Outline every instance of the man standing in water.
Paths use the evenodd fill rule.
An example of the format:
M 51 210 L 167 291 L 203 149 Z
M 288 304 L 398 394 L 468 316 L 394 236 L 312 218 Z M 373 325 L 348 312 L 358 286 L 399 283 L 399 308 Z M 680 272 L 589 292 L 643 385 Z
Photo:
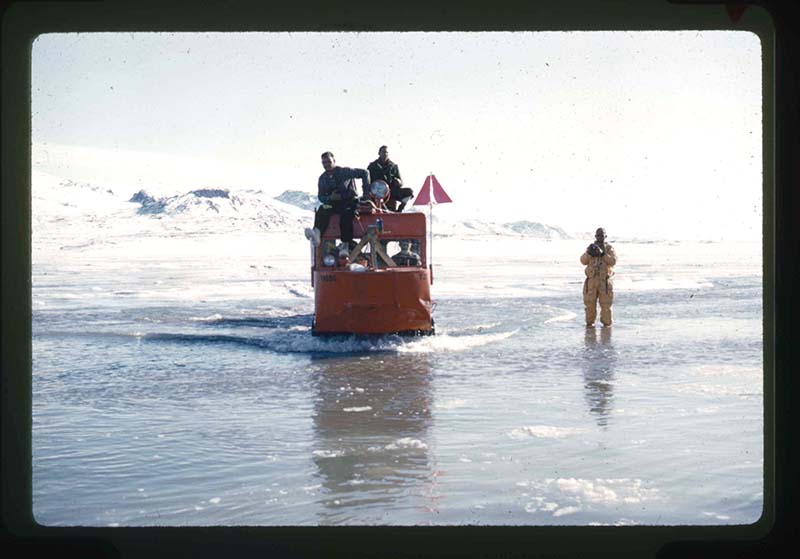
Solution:
M 388 147 L 384 145 L 379 148 L 379 158 L 369 164 L 368 169 L 372 180 L 383 180 L 390 188 L 390 198 L 387 205 L 390 210 L 398 212 L 402 212 L 406 204 L 414 194 L 412 188 L 402 187 L 403 184 L 397 164 L 393 162 L 389 159 Z
M 340 236 L 343 243 L 347 243 L 350 248 L 354 248 L 353 235 L 353 221 L 358 207 L 359 199 L 355 183 L 355 178 L 360 178 L 363 182 L 362 187 L 366 196 L 370 182 L 370 176 L 368 170 L 336 166 L 334 156 L 331 152 L 326 152 L 321 155 L 321 161 L 325 170 L 318 180 L 318 197 L 322 204 L 315 212 L 314 227 L 305 229 L 305 235 L 315 246 L 319 246 L 322 234 L 326 229 L 332 215 L 336 213 L 340 214 Z
M 580 262 L 586 266 L 585 270 L 586 278 L 584 284 L 583 297 L 585 306 L 586 326 L 593 328 L 597 313 L 597 304 L 599 299 L 601 312 L 600 319 L 603 326 L 610 326 L 612 322 L 613 284 L 613 267 L 616 263 L 616 256 L 614 248 L 606 241 L 606 231 L 602 228 L 597 228 L 595 236 L 595 242 L 589 245 L 580 258 Z

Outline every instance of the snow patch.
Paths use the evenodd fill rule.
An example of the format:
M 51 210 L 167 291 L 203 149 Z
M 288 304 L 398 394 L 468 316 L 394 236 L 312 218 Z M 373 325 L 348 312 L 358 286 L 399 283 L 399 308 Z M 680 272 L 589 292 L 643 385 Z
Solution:
M 462 407 L 466 404 L 465 400 L 461 399 L 454 399 L 450 400 L 446 400 L 440 403 L 435 404 L 435 408 L 438 409 L 448 410 L 457 408 Z
M 314 450 L 311 455 L 322 458 L 331 458 L 340 457 L 344 455 L 344 451 L 340 450 Z
M 391 443 L 384 448 L 392 450 L 403 448 L 428 449 L 427 444 L 419 440 L 408 437 L 403 438 L 399 439 L 393 443 Z
M 563 438 L 587 432 L 587 429 L 550 426 L 544 425 L 539 425 L 535 426 L 527 426 L 513 429 L 509 434 L 511 438 L 519 440 L 532 437 L 536 438 L 551 439 Z
M 516 485 L 537 494 L 525 507 L 526 512 L 532 513 L 541 512 L 548 512 L 557 517 L 573 514 L 583 511 L 597 511 L 607 507 L 618 507 L 622 505 L 638 505 L 644 502 L 661 499 L 658 490 L 646 487 L 641 479 L 602 479 L 558 478 L 550 479 L 518 482 Z

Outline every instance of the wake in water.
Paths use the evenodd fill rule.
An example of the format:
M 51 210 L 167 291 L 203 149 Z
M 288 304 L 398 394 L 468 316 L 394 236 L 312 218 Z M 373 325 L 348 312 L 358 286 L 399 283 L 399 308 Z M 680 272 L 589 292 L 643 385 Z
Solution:
M 440 303 L 437 324 L 437 335 L 414 337 L 395 335 L 341 335 L 316 337 L 311 335 L 312 313 L 298 312 L 296 308 L 274 307 L 236 316 L 213 312 L 201 315 L 195 310 L 177 307 L 157 307 L 158 320 L 152 318 L 154 309 L 103 313 L 91 312 L 82 320 L 76 321 L 76 313 L 55 313 L 46 317 L 42 314 L 37 321 L 37 335 L 48 337 L 73 337 L 105 339 L 110 337 L 135 338 L 138 342 L 180 344 L 223 344 L 264 350 L 284 354 L 352 354 L 378 352 L 432 354 L 444 352 L 458 352 L 498 343 L 522 333 L 527 336 L 541 328 L 551 329 L 575 319 L 576 313 L 564 308 L 521 299 L 483 307 L 482 313 L 470 308 L 476 301 L 448 300 Z M 92 324 L 94 328 L 86 331 L 84 323 Z
M 505 305 L 498 306 L 496 313 L 489 310 L 478 315 L 462 314 L 451 316 L 452 311 L 458 311 L 464 301 L 447 300 L 439 303 L 440 318 L 437 322 L 437 333 L 433 336 L 412 337 L 396 335 L 340 335 L 315 337 L 311 335 L 312 314 L 295 312 L 286 308 L 267 309 L 259 313 L 245 316 L 226 316 L 217 312 L 202 316 L 191 316 L 173 323 L 177 331 L 138 333 L 137 337 L 145 342 L 164 343 L 231 344 L 286 354 L 351 354 L 381 352 L 431 354 L 443 352 L 459 352 L 486 345 L 492 345 L 534 328 L 547 327 L 552 323 L 574 320 L 577 314 L 563 308 L 524 300 L 517 301 L 520 313 L 509 314 Z M 470 315 L 479 319 L 469 321 Z
M 311 335 L 311 315 L 298 315 L 289 317 L 239 318 L 220 318 L 209 322 L 207 326 L 222 326 L 228 329 L 227 333 L 181 332 L 156 332 L 137 334 L 138 338 L 146 342 L 213 344 L 231 344 L 258 348 L 279 353 L 326 354 L 347 354 L 381 352 L 404 353 L 434 353 L 442 351 L 461 351 L 507 339 L 517 333 L 517 329 L 505 332 L 481 333 L 482 328 L 473 327 L 440 332 L 433 336 L 410 337 L 397 335 L 380 335 L 370 336 L 340 335 L 315 337 Z M 236 328 L 248 328 L 248 335 L 234 333 Z

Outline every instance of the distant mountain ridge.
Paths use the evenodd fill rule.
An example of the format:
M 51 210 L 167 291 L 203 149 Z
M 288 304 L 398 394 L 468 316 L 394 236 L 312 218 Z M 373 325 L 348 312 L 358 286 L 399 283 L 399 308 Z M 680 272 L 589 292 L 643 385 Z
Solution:
M 228 189 L 208 189 L 192 190 L 182 195 L 169 196 L 156 199 L 144 190 L 140 190 L 131 197 L 130 202 L 138 203 L 142 206 L 136 211 L 140 214 L 151 214 L 168 213 L 173 214 L 186 213 L 199 206 L 220 213 L 224 206 L 234 207 L 243 205 L 241 199 L 236 196 L 231 197 Z M 212 200 L 216 198 L 228 200 L 228 202 Z
M 531 221 L 520 221 L 501 223 L 478 220 L 450 221 L 439 220 L 434 215 L 434 228 L 437 235 L 465 237 L 478 236 L 500 236 L 534 238 L 547 240 L 566 239 L 574 238 L 561 228 Z
M 547 225 L 540 223 L 523 220 L 503 224 L 508 228 L 522 235 L 551 239 L 569 239 L 573 237 L 560 227 Z
M 34 168 L 31 172 L 31 202 L 33 206 L 32 220 L 36 226 L 46 223 L 59 223 L 67 218 L 77 226 L 83 223 L 102 223 L 107 219 L 119 224 L 128 220 L 158 219 L 162 227 L 181 231 L 224 232 L 243 230 L 286 232 L 302 235 L 303 229 L 313 224 L 313 209 L 318 202 L 314 194 L 297 190 L 287 190 L 278 196 L 256 189 L 229 189 L 203 183 L 180 194 L 179 185 L 159 184 L 153 186 L 158 195 L 149 186 L 129 195 L 138 186 L 130 187 L 80 179 L 68 178 Z M 594 229 L 566 231 L 558 226 L 527 220 L 499 222 L 457 218 L 451 211 L 449 218 L 434 212 L 433 231 L 436 236 L 475 238 L 491 236 L 551 240 L 583 239 L 588 245 L 594 237 Z M 616 227 L 610 228 L 609 242 L 652 243 L 675 244 L 679 239 L 617 234 Z M 412 206 L 405 211 L 425 211 Z M 716 242 L 707 239 L 701 242 Z
M 286 190 L 274 199 L 284 203 L 292 205 L 307 210 L 314 211 L 318 203 L 318 197 L 309 193 L 295 190 Z
M 220 232 L 250 230 L 285 232 L 302 235 L 303 229 L 313 224 L 313 210 L 319 202 L 314 194 L 297 190 L 288 190 L 277 196 L 258 190 L 234 190 L 205 185 L 182 193 L 163 196 L 156 195 L 146 189 L 140 189 L 130 196 L 91 183 L 67 179 L 36 171 L 33 175 L 36 187 L 34 193 L 37 210 L 36 218 L 56 218 L 60 215 L 94 215 L 93 219 L 126 219 L 126 215 L 133 219 L 151 218 L 159 220 L 163 227 L 185 231 Z M 559 227 L 526 220 L 502 223 L 472 219 L 444 218 L 434 213 L 433 231 L 435 235 L 445 237 L 477 237 L 494 236 L 532 238 L 548 240 L 576 238 Z M 410 211 L 421 211 L 413 207 Z
M 203 226 L 210 229 L 216 228 L 218 223 L 226 222 L 239 228 L 255 228 L 276 231 L 300 231 L 312 221 L 308 211 L 274 199 L 259 191 L 242 190 L 232 194 L 229 189 L 211 188 L 206 187 L 189 191 L 183 194 L 156 198 L 144 190 L 139 190 L 128 201 L 140 204 L 137 214 L 158 217 L 168 217 L 185 221 L 194 221 Z

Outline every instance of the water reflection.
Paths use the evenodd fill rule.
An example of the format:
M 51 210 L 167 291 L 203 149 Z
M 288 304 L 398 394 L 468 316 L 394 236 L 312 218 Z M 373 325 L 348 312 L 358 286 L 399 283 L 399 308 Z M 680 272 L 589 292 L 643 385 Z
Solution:
M 407 500 L 417 494 L 424 502 L 426 485 L 431 475 L 428 453 L 428 432 L 431 420 L 430 365 L 425 355 L 393 354 L 334 356 L 313 359 L 317 394 L 313 420 L 315 443 L 312 457 L 321 479 L 323 498 L 319 524 L 358 523 L 381 523 L 388 504 L 395 500 Z
M 614 348 L 611 340 L 612 328 L 603 327 L 598 329 L 594 328 L 586 328 L 585 341 L 585 349 L 583 361 L 583 368 L 585 396 L 590 412 L 595 415 L 597 424 L 602 427 L 606 427 L 611 413 L 613 394 L 614 367 L 616 359 Z

